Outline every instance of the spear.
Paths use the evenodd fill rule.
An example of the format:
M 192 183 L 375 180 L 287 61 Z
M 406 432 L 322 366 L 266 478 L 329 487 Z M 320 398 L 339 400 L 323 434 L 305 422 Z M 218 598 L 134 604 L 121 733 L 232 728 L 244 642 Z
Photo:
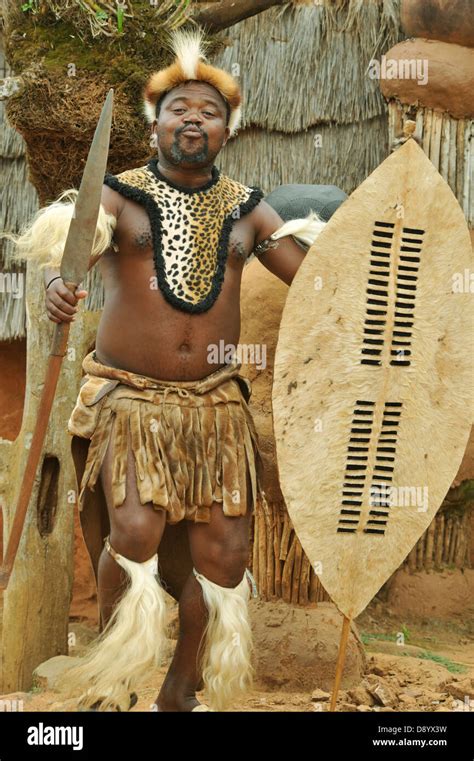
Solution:
M 73 293 L 86 276 L 94 241 L 101 199 L 102 186 L 107 164 L 113 106 L 113 90 L 109 89 L 95 132 L 86 163 L 66 241 L 60 268 L 60 275 L 68 289 Z M 0 570 L 0 590 L 6 590 L 9 581 L 22 534 L 27 511 L 47 430 L 63 359 L 66 352 L 70 326 L 70 322 L 62 322 L 55 325 L 46 374 L 36 422 L 6 550 Z

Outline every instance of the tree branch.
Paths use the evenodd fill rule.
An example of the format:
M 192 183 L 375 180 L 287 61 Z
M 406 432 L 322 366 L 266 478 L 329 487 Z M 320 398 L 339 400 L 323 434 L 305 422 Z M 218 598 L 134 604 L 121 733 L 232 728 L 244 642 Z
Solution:
M 275 6 L 280 6 L 286 4 L 289 0 L 222 0 L 210 7 L 195 11 L 192 19 L 205 28 L 210 32 L 216 32 L 234 25 L 246 18 L 256 15 L 261 12 Z

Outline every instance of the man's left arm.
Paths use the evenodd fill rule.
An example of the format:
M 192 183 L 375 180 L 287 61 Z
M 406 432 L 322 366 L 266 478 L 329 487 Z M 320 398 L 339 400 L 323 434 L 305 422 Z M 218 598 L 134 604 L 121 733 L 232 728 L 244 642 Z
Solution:
M 283 226 L 284 222 L 279 215 L 269 204 L 262 200 L 255 209 L 252 215 L 254 224 L 255 244 L 253 252 L 265 268 L 288 285 L 290 285 L 307 252 L 308 246 L 303 247 L 296 242 L 290 233 L 274 241 L 270 240 L 270 236 Z M 312 232 L 316 226 L 322 229 L 324 222 L 313 223 Z M 258 245 L 263 243 L 260 249 Z

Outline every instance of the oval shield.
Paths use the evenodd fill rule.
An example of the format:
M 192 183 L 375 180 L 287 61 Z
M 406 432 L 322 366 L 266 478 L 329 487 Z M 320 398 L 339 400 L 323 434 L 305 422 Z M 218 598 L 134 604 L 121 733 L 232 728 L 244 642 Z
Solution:
M 328 593 L 344 615 L 355 618 L 396 570 L 433 519 L 457 473 L 468 439 L 472 420 L 473 354 L 473 324 L 469 284 L 471 249 L 469 233 L 461 208 L 451 190 L 420 148 L 411 138 L 375 170 L 338 209 L 307 254 L 291 285 L 282 317 L 276 353 L 272 400 L 280 483 L 292 522 L 306 554 Z

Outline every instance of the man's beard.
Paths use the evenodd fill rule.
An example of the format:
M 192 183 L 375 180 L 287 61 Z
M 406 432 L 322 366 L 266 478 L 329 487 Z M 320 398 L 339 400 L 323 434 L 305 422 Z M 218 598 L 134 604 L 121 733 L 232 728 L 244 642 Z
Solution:
M 175 139 L 171 147 L 170 152 L 169 160 L 176 164 L 180 164 L 184 162 L 189 163 L 199 163 L 206 162 L 208 158 L 208 136 L 201 132 L 204 142 L 203 146 L 197 153 L 190 153 L 185 151 L 180 147 L 179 138 L 182 130 L 178 130 L 175 134 Z

